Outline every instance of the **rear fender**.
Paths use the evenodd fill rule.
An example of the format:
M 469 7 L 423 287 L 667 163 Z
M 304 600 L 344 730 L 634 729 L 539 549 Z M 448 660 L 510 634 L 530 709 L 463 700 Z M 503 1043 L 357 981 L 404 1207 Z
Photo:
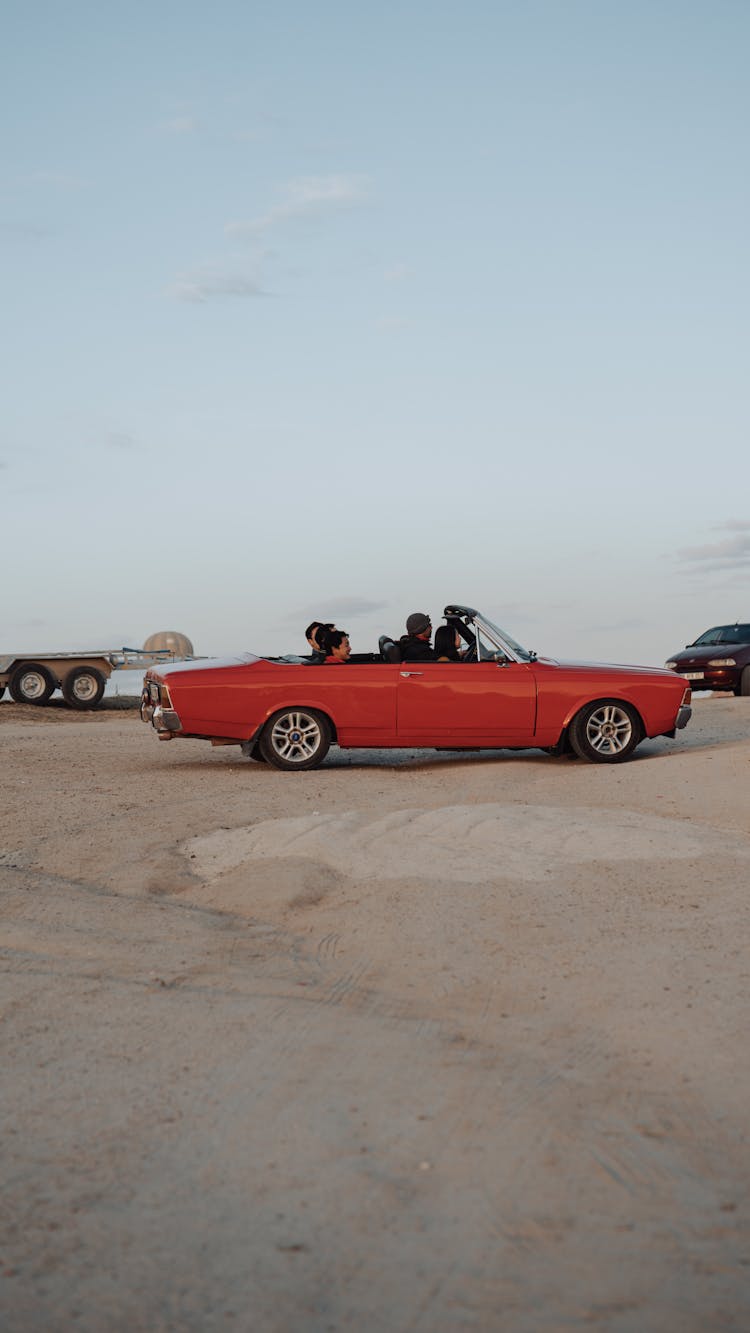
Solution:
M 312 711 L 325 718 L 330 727 L 332 740 L 338 742 L 337 725 L 328 710 L 317 703 L 309 703 L 301 702 L 298 697 L 288 702 L 279 704 L 268 710 L 250 738 L 250 744 L 256 742 L 271 717 L 287 708 L 302 711 Z

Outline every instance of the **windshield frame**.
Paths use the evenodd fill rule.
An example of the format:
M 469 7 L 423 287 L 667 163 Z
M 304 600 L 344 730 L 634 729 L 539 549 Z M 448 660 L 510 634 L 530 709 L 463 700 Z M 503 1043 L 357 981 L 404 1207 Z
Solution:
M 536 654 L 521 645 L 507 633 L 478 611 L 473 618 L 476 627 L 488 637 L 503 654 L 511 660 L 520 663 L 527 664 L 536 660 Z

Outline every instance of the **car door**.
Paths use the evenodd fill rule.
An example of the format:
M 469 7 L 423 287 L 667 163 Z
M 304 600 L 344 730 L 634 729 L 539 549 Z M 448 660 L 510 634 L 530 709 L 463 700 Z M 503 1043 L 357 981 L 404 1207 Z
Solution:
M 401 664 L 398 681 L 397 724 L 400 744 L 475 744 L 484 746 L 533 743 L 536 712 L 536 683 L 532 664 L 511 662 L 477 661 L 478 662 Z

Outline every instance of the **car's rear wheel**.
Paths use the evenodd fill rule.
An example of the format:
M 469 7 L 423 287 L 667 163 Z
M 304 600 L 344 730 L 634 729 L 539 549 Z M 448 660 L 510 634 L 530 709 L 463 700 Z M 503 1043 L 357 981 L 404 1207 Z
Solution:
M 621 701 L 606 699 L 593 702 L 581 709 L 570 724 L 569 733 L 570 744 L 578 756 L 591 762 L 606 763 L 622 762 L 630 756 L 642 737 L 641 721 L 635 709 Z
M 28 663 L 16 669 L 9 683 L 9 691 L 15 702 L 42 705 L 47 703 L 56 687 L 56 683 L 50 672 L 45 666 L 35 663 Z
M 743 669 L 740 679 L 739 685 L 735 691 L 736 695 L 745 697 L 750 696 L 750 664 Z
M 325 757 L 331 744 L 331 729 L 327 719 L 315 710 L 297 709 L 283 709 L 274 714 L 265 725 L 260 740 L 260 746 L 263 757 L 274 767 L 285 770 L 305 770 L 317 767 Z

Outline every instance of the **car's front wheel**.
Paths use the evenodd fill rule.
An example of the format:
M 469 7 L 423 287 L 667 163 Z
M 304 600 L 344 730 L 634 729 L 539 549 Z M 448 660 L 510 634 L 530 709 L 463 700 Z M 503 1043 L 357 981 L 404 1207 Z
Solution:
M 639 716 L 631 706 L 620 701 L 605 699 L 588 704 L 577 713 L 570 725 L 569 732 L 570 745 L 578 756 L 591 762 L 608 763 L 621 762 L 630 756 L 642 737 L 642 728 Z
M 331 730 L 327 719 L 317 711 L 298 709 L 283 709 L 274 714 L 265 725 L 260 740 L 261 753 L 270 765 L 283 770 L 305 770 L 317 767 L 325 757 L 331 744 Z
M 742 670 L 739 684 L 735 692 L 736 695 L 744 697 L 750 696 L 750 664 Z

